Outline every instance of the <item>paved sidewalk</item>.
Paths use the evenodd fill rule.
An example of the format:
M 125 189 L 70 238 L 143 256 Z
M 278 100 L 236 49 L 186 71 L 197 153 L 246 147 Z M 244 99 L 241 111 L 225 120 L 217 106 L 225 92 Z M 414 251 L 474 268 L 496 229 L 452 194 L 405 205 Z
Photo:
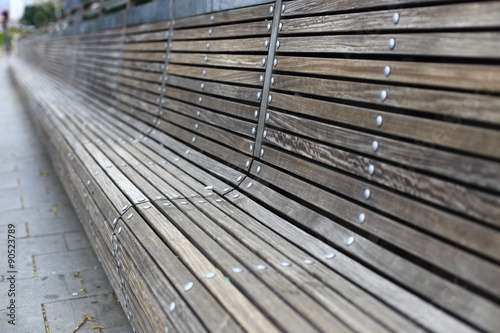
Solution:
M 108 280 L 55 174 L 13 86 L 8 71 L 8 61 L 5 55 L 0 54 L 0 117 L 1 121 L 0 144 L 0 333 L 71 333 L 84 318 L 83 313 L 97 321 L 87 322 L 76 332 L 132 333 L 125 315 L 113 292 Z M 8 230 L 15 230 L 15 274 L 8 273 Z M 9 306 L 11 299 L 15 299 L 15 326 L 9 324 Z M 90 330 L 95 325 L 106 327 L 101 330 Z M 8 292 L 15 289 L 15 297 Z M 16 279 L 8 280 L 14 274 Z

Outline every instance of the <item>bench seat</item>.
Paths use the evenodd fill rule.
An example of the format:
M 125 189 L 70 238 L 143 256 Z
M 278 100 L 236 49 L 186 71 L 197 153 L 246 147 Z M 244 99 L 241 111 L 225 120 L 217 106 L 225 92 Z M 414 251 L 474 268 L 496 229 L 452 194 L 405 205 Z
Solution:
M 499 97 L 498 34 L 500 2 L 406 1 L 402 8 L 393 8 L 402 1 L 381 1 L 338 2 L 294 0 L 74 35 L 27 38 L 20 43 L 18 53 L 11 61 L 12 73 L 30 104 L 31 114 L 59 175 L 134 330 L 141 332 L 497 332 L 500 327 L 500 164 Z M 477 48 L 464 47 L 473 40 Z

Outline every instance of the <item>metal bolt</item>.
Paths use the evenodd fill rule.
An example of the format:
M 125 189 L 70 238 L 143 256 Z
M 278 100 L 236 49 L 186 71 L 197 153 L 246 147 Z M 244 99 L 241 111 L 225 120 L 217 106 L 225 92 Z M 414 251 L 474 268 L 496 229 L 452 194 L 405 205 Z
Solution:
M 268 98 L 268 103 L 271 103 L 272 101 L 272 95 L 269 95 Z
M 197 111 L 196 116 L 199 117 L 200 117 L 201 113 L 200 111 Z
M 249 147 L 249 151 L 252 152 L 253 152 L 253 147 L 252 143 Z
M 241 181 L 243 177 L 243 175 L 242 177 L 241 175 L 237 177 L 237 182 Z
M 214 17 L 215 16 L 211 15 L 210 19 L 213 23 L 214 19 Z
M 285 4 L 283 4 L 281 10 L 283 14 L 285 11 L 285 7 L 286 9 Z
M 264 138 L 266 138 L 267 134 L 267 132 L 268 131 L 264 130 L 262 136 Z
M 365 220 L 365 215 L 364 213 L 360 213 L 358 217 L 358 221 L 359 223 L 363 223 Z
M 128 220 L 133 217 L 133 215 L 135 214 L 131 213 L 127 216 L 127 220 Z
M 384 74 L 387 78 L 391 73 L 391 67 L 387 65 L 384 68 Z
M 210 49 L 210 43 L 208 43 L 207 42 L 206 47 L 207 50 Z
M 265 120 L 268 121 L 270 119 L 270 115 L 268 114 L 266 114 L 266 116 Z
M 380 127 L 381 127 L 382 123 L 383 123 L 383 119 L 381 115 L 379 115 L 376 117 L 376 121 L 375 121 L 377 126 Z
M 262 66 L 265 66 L 266 62 L 266 59 L 264 58 L 262 58 Z
M 310 259 L 304 259 L 303 263 L 304 261 L 304 263 L 309 265 L 314 263 L 314 260 Z
M 198 99 L 198 103 L 202 103 L 202 99 L 203 101 L 202 97 L 199 97 Z
M 235 273 L 240 273 L 244 271 L 244 269 L 242 268 L 236 267 L 231 270 Z
M 200 87 L 202 90 L 205 88 L 205 84 L 203 83 L 202 84 L 201 82 Z
M 386 90 L 382 90 L 380 93 L 380 99 L 381 101 L 385 101 L 387 99 L 388 95 L 387 91 Z
M 238 194 L 234 194 L 233 197 L 233 199 L 236 199 L 241 195 L 237 193 Z
M 205 62 L 208 62 L 209 59 L 208 56 L 205 56 L 204 59 Z
M 331 259 L 335 257 L 337 255 L 334 253 L 329 253 L 325 255 L 326 260 L 327 259 Z
M 378 143 L 377 141 L 373 141 L 371 145 L 372 151 L 375 152 L 378 150 Z
M 265 40 L 264 45 L 266 48 L 269 46 L 269 40 Z
M 399 13 L 394 13 L 392 16 L 392 21 L 395 25 L 396 24 L 399 22 L 400 17 Z
M 174 301 L 170 303 L 169 308 L 169 312 L 172 313 L 175 309 L 176 305 L 175 301 Z
M 260 90 L 257 94 L 257 100 L 260 100 L 262 92 L 261 94 Z
M 249 182 L 246 187 L 247 187 L 247 189 L 251 187 L 253 185 L 252 182 Z
M 184 284 L 183 290 L 186 292 L 190 290 L 191 290 L 194 285 L 194 283 L 192 282 L 188 282 L 185 286 Z
M 206 70 L 203 70 L 202 73 L 203 76 L 206 76 Z
M 269 13 L 272 14 L 273 14 L 274 10 L 274 6 L 271 6 L 269 9 Z
M 260 157 L 263 157 L 264 155 L 264 151 L 263 147 L 260 151 Z
M 212 278 L 216 276 L 216 273 L 212 272 L 209 272 L 205 274 L 205 277 L 208 279 Z
M 212 34 L 212 30 L 213 29 L 209 28 L 208 33 L 210 36 Z
M 392 39 L 389 39 L 388 44 L 389 49 L 392 50 L 395 48 L 396 42 L 394 38 L 390 38 Z
M 369 199 L 371 195 L 371 191 L 369 189 L 365 189 L 364 191 L 364 195 L 363 193 L 365 199 L 367 200 Z
M 273 76 L 271 79 L 271 85 L 274 85 L 275 83 L 275 79 Z
M 118 230 L 118 234 L 120 234 L 122 230 L 122 229 L 121 225 Z
M 193 144 L 196 140 L 196 137 L 192 137 L 191 141 Z
M 281 262 L 280 265 L 284 267 L 290 267 L 291 265 L 291 263 L 287 262 Z
M 260 83 L 263 83 L 264 77 L 263 75 L 260 75 L 259 80 Z
M 245 166 L 247 169 L 250 165 L 250 160 L 247 160 L 245 164 Z
M 259 113 L 258 110 L 255 110 L 254 113 L 254 118 L 257 118 Z
M 260 173 L 261 169 L 261 166 L 257 166 L 256 168 L 256 172 L 257 174 Z
M 348 237 L 345 241 L 345 244 L 348 246 L 352 245 L 354 242 L 354 237 L 350 236 L 352 237 Z
M 280 45 L 280 41 L 277 41 L 276 44 L 276 49 L 279 49 Z
M 283 27 L 283 23 L 281 21 L 279 24 L 279 31 L 281 31 Z
M 260 264 L 256 266 L 257 269 L 262 270 L 266 269 L 267 267 L 267 266 L 263 264 Z
M 271 29 L 271 25 L 269 22 L 267 25 L 267 31 L 270 31 Z
M 276 67 L 278 63 L 278 60 L 276 59 L 274 59 L 273 64 L 274 67 Z
M 370 164 L 368 167 L 368 173 L 369 175 L 373 175 L 375 170 L 375 169 L 374 165 Z

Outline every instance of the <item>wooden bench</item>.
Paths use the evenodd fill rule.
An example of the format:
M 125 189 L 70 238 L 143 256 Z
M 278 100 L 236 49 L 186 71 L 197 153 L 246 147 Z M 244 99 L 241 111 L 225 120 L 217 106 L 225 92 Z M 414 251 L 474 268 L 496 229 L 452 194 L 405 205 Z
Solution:
M 281 332 L 498 332 L 500 328 L 500 38 L 500 1 L 379 0 L 361 1 L 296 0 L 283 2 L 247 1 L 248 7 L 189 15 L 187 3 L 164 1 L 147 5 L 167 11 L 168 20 L 127 26 L 127 10 L 116 15 L 109 29 L 96 30 L 107 19 L 79 26 L 87 33 L 33 37 L 22 40 L 11 63 L 14 77 L 30 102 L 32 114 L 56 168 L 134 330 L 141 332 Z

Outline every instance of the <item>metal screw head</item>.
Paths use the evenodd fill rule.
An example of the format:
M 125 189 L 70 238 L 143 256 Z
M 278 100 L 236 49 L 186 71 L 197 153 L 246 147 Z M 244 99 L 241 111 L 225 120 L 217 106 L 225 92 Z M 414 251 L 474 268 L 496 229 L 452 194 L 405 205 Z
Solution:
M 252 152 L 253 151 L 253 147 L 252 143 L 249 147 L 249 151 Z
M 202 73 L 203 76 L 206 76 L 206 70 L 203 70 Z
M 200 87 L 202 90 L 205 88 L 205 84 L 203 83 L 202 84 L 201 82 Z
M 276 44 L 276 49 L 279 49 L 280 45 L 280 41 L 277 41 Z
M 208 33 L 210 36 L 212 34 L 212 30 L 213 29 L 209 28 Z
M 170 303 L 169 308 L 169 312 L 171 313 L 175 310 L 176 304 L 174 301 Z
M 262 136 L 264 138 L 266 138 L 267 134 L 267 132 L 268 131 L 264 130 Z
M 275 83 L 275 79 L 273 76 L 271 79 L 271 85 L 274 85 Z
M 266 62 L 266 59 L 264 58 L 262 58 L 262 66 L 265 66 Z
M 369 175 L 373 175 L 373 174 L 375 170 L 375 169 L 374 165 L 371 164 L 369 165 L 367 170 Z
M 274 6 L 271 6 L 269 9 L 269 13 L 272 14 L 273 14 L 274 10 Z
M 256 98 L 257 96 L 257 100 L 260 100 L 262 94 L 260 91 L 258 92 Z
M 118 230 L 118 234 L 120 234 L 122 231 L 122 227 L 120 226 Z
M 196 140 L 196 137 L 192 137 L 191 141 L 193 144 Z
M 352 245 L 354 242 L 354 237 L 351 236 L 349 237 L 345 240 L 345 244 L 348 246 Z
M 264 45 L 266 48 L 269 46 L 269 41 L 267 40 L 265 40 Z
M 278 63 L 278 60 L 276 59 L 274 59 L 273 64 L 274 67 L 276 67 Z
M 208 56 L 205 56 L 204 59 L 205 62 L 208 62 L 208 58 L 209 60 Z
M 285 4 L 283 4 L 281 9 L 282 13 L 284 13 L 286 8 Z
M 272 101 L 272 97 L 270 94 L 268 97 L 268 103 L 271 103 Z
M 387 78 L 390 75 L 391 71 L 391 67 L 387 65 L 384 68 L 384 74 Z
M 396 40 L 394 38 L 390 38 L 392 39 L 389 39 L 388 44 L 389 49 L 392 50 L 394 49 L 396 44 Z
M 240 273 L 244 271 L 244 269 L 242 268 L 236 267 L 231 270 L 235 273 Z
M 271 29 L 271 25 L 269 22 L 267 25 L 267 31 L 270 31 Z
M 207 51 L 210 47 L 210 43 L 207 43 L 206 46 Z
M 197 122 L 194 127 L 196 130 L 199 128 L 199 124 Z
M 381 115 L 378 115 L 376 118 L 375 122 L 378 127 L 381 127 L 383 122 L 383 119 Z
M 212 272 L 209 272 L 205 274 L 205 277 L 208 279 L 212 278 L 216 276 L 216 273 Z
M 254 184 L 251 182 L 249 182 L 246 187 L 249 188 Z
M 327 253 L 324 257 L 327 259 L 331 259 L 335 257 L 337 255 L 334 253 Z
M 263 75 L 260 75 L 259 80 L 260 83 L 263 83 L 264 77 Z
M 264 156 L 264 152 L 265 152 L 263 148 L 260 150 L 260 157 L 263 157 Z
M 245 166 L 247 169 L 250 165 L 250 160 L 247 160 L 245 164 Z
M 254 113 L 254 118 L 257 118 L 259 113 L 258 110 L 255 110 Z
M 291 263 L 287 262 L 281 262 L 280 265 L 284 267 L 290 267 L 291 265 Z
M 193 282 L 189 282 L 185 284 L 183 288 L 184 291 L 186 292 L 192 289 L 194 285 L 194 283 Z
M 270 115 L 268 114 L 266 114 L 266 116 L 265 120 L 268 121 L 270 119 Z
M 283 27 L 283 23 L 281 21 L 279 24 L 279 31 L 281 31 Z
M 366 218 L 364 213 L 360 213 L 358 217 L 358 221 L 359 223 L 363 223 L 365 221 L 365 217 Z
M 303 263 L 304 261 L 304 263 L 309 265 L 314 263 L 314 260 L 310 259 L 304 259 Z
M 260 173 L 261 169 L 261 166 L 257 166 L 256 168 L 256 172 L 257 174 Z
M 381 101 L 385 101 L 387 99 L 388 95 L 387 91 L 386 90 L 382 90 L 380 93 L 380 97 L 379 95 Z
M 395 25 L 396 24 L 399 22 L 400 17 L 399 13 L 394 13 L 392 16 L 392 21 Z
M 253 136 L 256 132 L 256 128 L 254 126 L 251 131 L 252 133 Z
M 369 189 L 365 189 L 363 195 L 366 200 L 368 200 L 371 196 L 371 191 Z
M 371 145 L 372 151 L 375 152 L 378 150 L 378 143 L 377 141 L 373 141 Z
M 199 117 L 201 116 L 201 112 L 199 111 L 197 111 L 196 116 Z
M 264 270 L 267 269 L 267 266 L 263 264 L 260 264 L 255 267 L 260 270 Z
M 199 97 L 198 100 L 199 103 L 202 103 L 202 99 L 203 101 L 202 97 Z
M 212 14 L 210 17 L 210 21 L 214 22 L 212 21 L 214 21 L 214 17 Z

